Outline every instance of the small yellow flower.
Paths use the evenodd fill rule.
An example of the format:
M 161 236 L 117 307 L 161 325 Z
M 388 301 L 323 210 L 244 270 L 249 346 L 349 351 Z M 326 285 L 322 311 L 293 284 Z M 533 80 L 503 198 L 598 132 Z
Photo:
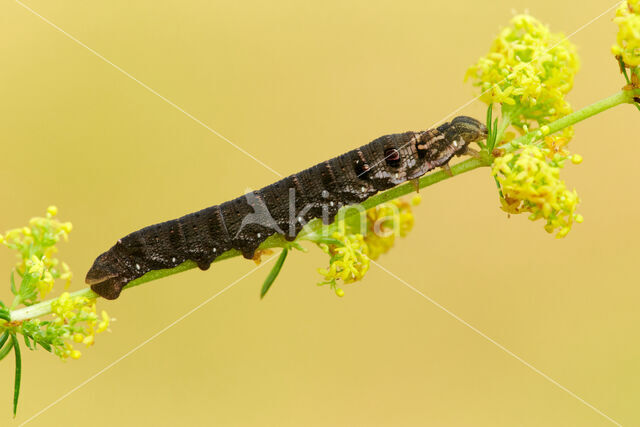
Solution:
M 106 330 L 109 326 L 110 321 L 110 317 L 108 316 L 107 312 L 103 310 L 101 313 L 102 320 L 99 324 L 98 327 L 97 332 L 102 332 Z
M 548 136 L 543 139 L 546 150 L 545 149 L 545 153 L 549 155 L 547 156 L 551 159 L 558 156 L 565 157 L 565 158 L 569 156 L 569 152 L 567 149 L 568 144 L 574 135 L 574 130 L 572 126 L 565 128 L 558 133 Z
M 26 263 L 29 268 L 28 273 L 39 277 L 43 274 L 45 270 L 45 266 L 43 261 L 35 255 L 33 255 Z
M 49 293 L 53 290 L 54 283 L 54 279 L 52 275 L 49 271 L 46 271 L 42 277 L 36 285 L 40 293 L 40 298 L 43 298 Z
M 58 208 L 57 207 L 52 205 L 47 208 L 47 213 L 49 218 L 56 216 L 58 212 Z

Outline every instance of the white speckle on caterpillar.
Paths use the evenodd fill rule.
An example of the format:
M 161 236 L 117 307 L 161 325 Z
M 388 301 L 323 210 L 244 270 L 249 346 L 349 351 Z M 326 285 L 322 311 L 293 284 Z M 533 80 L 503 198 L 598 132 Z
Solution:
M 395 175 L 396 180 L 398 177 L 399 179 L 399 175 L 397 172 Z
M 142 269 L 141 268 L 139 264 L 135 264 L 136 269 L 138 270 Z
M 455 139 L 452 143 L 454 147 L 457 147 L 458 145 L 456 140 Z
M 213 248 L 213 251 L 214 253 L 218 251 L 217 250 L 216 248 Z
M 330 203 L 330 206 L 334 206 L 334 202 L 332 200 Z
M 172 257 L 172 262 L 175 263 L 176 262 L 176 258 L 174 257 Z
M 260 238 L 261 237 L 261 233 L 257 233 L 257 238 Z
M 361 186 L 361 190 L 364 194 L 366 191 L 366 190 L 364 186 L 362 188 Z

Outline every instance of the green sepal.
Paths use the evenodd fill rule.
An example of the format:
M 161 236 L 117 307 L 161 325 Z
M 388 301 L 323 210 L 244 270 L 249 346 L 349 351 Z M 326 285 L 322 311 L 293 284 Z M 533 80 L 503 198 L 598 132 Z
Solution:
M 263 298 L 270 288 L 273 283 L 280 272 L 288 253 L 288 248 L 283 248 L 283 249 L 278 259 L 270 272 L 266 278 L 261 289 L 260 298 Z

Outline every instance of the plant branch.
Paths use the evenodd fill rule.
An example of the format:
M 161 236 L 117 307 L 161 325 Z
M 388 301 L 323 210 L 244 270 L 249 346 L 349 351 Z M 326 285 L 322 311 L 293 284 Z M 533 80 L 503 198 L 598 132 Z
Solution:
M 626 103 L 634 104 L 634 96 L 640 96 L 640 89 L 624 90 L 555 121 L 547 125 L 550 134 L 577 123 L 615 106 Z M 418 189 L 424 188 L 452 177 L 485 166 L 491 166 L 493 159 L 492 155 L 485 150 L 481 150 L 479 157 L 471 158 L 450 167 L 451 174 L 443 170 L 426 175 L 419 179 Z M 381 204 L 414 192 L 416 188 L 413 183 L 409 182 L 377 194 L 363 202 L 360 209 L 348 209 L 340 219 L 346 219 L 360 213 L 362 209 L 367 210 Z M 173 269 L 154 270 L 131 282 L 124 288 L 128 289 L 155 280 L 195 268 L 197 263 L 191 261 L 187 261 Z M 51 313 L 51 304 L 56 299 L 52 299 L 10 312 L 11 321 L 21 321 L 45 315 Z M 502 146 L 508 151 L 514 151 L 523 145 L 532 143 L 544 136 L 539 129 L 528 133 Z M 259 250 L 275 248 L 289 248 L 292 244 L 279 235 L 272 235 L 259 246 Z M 313 219 L 299 234 L 297 240 L 308 240 L 322 228 L 322 221 Z M 88 287 L 69 294 L 73 297 L 78 296 L 93 298 L 99 297 Z M 213 263 L 242 255 L 240 251 L 234 249 L 221 254 Z M 500 126 L 501 134 L 507 126 Z
M 610 96 L 572 113 L 548 124 L 549 131 L 546 135 L 551 134 L 580 122 L 604 111 L 619 105 L 627 103 L 634 104 L 634 96 L 640 96 L 640 89 L 634 90 L 623 90 Z M 544 136 L 541 130 L 537 129 L 515 139 L 503 146 L 508 152 L 516 150 L 523 145 L 530 144 L 540 139 Z

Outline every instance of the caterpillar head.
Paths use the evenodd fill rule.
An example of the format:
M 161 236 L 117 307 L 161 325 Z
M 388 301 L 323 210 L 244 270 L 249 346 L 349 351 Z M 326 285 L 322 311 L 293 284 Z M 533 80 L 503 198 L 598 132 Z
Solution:
M 92 290 L 101 296 L 107 299 L 114 299 L 118 297 L 123 287 L 126 285 L 127 281 L 125 278 L 121 277 L 122 267 L 117 256 L 112 249 L 98 256 L 94 263 L 86 275 L 85 282 L 91 286 Z
M 479 121 L 471 117 L 465 116 L 458 116 L 451 121 L 449 129 L 447 131 L 447 137 L 460 140 L 461 138 L 465 143 L 465 145 L 474 142 L 487 138 L 488 132 L 486 126 Z

